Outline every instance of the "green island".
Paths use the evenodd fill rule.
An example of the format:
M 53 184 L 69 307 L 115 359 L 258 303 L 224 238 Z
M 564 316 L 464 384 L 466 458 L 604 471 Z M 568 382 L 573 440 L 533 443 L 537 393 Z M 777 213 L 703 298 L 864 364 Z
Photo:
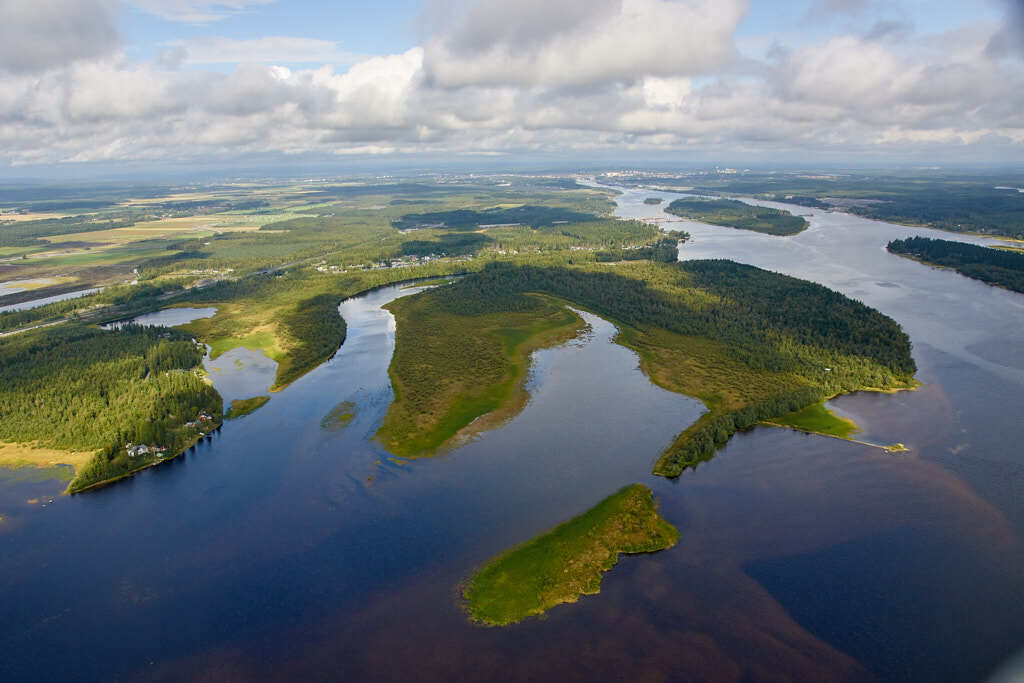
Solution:
M 348 426 L 357 415 L 357 407 L 355 403 L 351 401 L 343 401 L 337 405 L 326 415 L 321 420 L 320 425 L 322 429 L 329 431 L 339 431 Z
M 264 405 L 270 400 L 270 396 L 257 396 L 245 399 L 236 399 L 232 401 L 229 410 L 224 414 L 224 419 L 236 419 L 252 413 Z
M 888 251 L 929 265 L 952 269 L 964 276 L 1020 293 L 1024 293 L 1024 253 L 1011 249 L 997 249 L 954 241 L 919 237 L 912 237 L 907 239 L 890 241 L 887 246 Z
M 750 205 L 734 199 L 717 199 L 694 197 L 676 199 L 666 207 L 665 212 L 685 218 L 715 225 L 737 228 L 778 236 L 791 236 L 799 233 L 808 227 L 807 220 L 784 210 Z
M 662 203 L 664 199 L 657 197 L 649 197 L 644 199 L 644 204 L 649 205 L 658 205 Z
M 530 354 L 536 349 L 570 339 L 579 333 L 583 320 L 557 302 L 539 295 L 518 296 L 506 309 L 485 308 L 470 316 L 451 306 L 450 285 L 391 302 L 386 307 L 397 317 L 396 346 L 389 372 L 395 397 L 376 437 L 394 455 L 410 458 L 432 455 L 440 448 L 468 435 L 465 429 L 480 430 L 496 426 L 516 413 L 526 402 L 525 382 Z
M 675 546 L 679 535 L 677 529 L 659 515 L 652 492 L 642 484 L 632 484 L 608 497 L 586 512 L 523 544 L 504 553 L 490 561 L 473 576 L 464 592 L 465 609 L 474 621 L 491 626 L 505 626 L 542 613 L 559 604 L 576 602 L 580 596 L 599 593 L 603 573 L 615 566 L 620 555 L 656 552 Z
M 538 266 L 495 263 L 448 286 L 414 295 L 390 305 L 397 321 L 396 350 L 389 370 L 397 393 L 377 437 L 398 456 L 429 455 L 463 428 L 484 429 L 493 423 L 480 417 L 493 410 L 503 420 L 524 406 L 524 397 L 511 390 L 525 374 L 526 355 L 512 361 L 518 346 L 502 345 L 498 329 L 543 330 L 542 321 L 556 321 L 560 301 L 605 317 L 620 327 L 617 342 L 639 353 L 642 369 L 660 387 L 703 400 L 709 411 L 681 432 L 655 465 L 654 473 L 673 477 L 707 459 L 738 430 L 812 406 L 838 394 L 862 390 L 895 390 L 915 387 L 909 338 L 893 320 L 866 306 L 819 285 L 724 260 L 713 261 L 598 263 Z M 528 340 L 527 332 L 517 332 L 513 340 Z M 572 331 L 567 313 L 562 331 Z

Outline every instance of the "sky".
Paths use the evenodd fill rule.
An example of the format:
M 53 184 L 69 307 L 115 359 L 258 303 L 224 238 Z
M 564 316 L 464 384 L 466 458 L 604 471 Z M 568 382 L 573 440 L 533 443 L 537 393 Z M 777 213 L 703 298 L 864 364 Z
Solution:
M 1024 0 L 401 0 L 378 3 L 311 0 L 0 0 L 0 170 L 148 166 L 347 164 L 361 160 L 487 163 L 663 160 L 684 163 L 1010 164 L 1024 162 Z

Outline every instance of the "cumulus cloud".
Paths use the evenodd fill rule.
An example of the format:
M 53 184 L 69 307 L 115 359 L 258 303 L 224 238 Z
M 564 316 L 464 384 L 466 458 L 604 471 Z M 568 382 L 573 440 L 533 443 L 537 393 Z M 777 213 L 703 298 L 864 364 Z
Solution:
M 479 0 L 456 12 L 450 28 L 431 38 L 426 44 L 425 69 L 432 81 L 444 87 L 508 84 L 531 85 L 586 85 L 608 81 L 636 80 L 646 75 L 667 76 L 705 72 L 724 63 L 733 56 L 732 34 L 747 9 L 747 0 L 563 0 L 524 0 L 514 3 L 503 0 Z M 445 6 L 446 16 L 452 16 L 451 6 Z
M 79 60 L 95 58 L 110 54 L 117 49 L 120 39 L 115 23 L 115 3 L 111 0 L 0 0 L 0 25 L 3 29 L 3 36 L 0 40 L 0 69 L 19 73 L 43 71 Z
M 765 60 L 732 61 L 732 33 L 745 7 L 739 3 L 667 2 L 663 0 L 593 0 L 589 2 L 481 2 L 450 5 L 448 15 L 433 7 L 423 21 L 435 23 L 425 45 L 396 54 L 343 61 L 344 53 L 333 42 L 282 37 L 239 40 L 220 38 L 176 42 L 152 62 L 133 61 L 121 53 L 66 57 L 50 65 L 0 74 L 0 162 L 17 164 L 67 161 L 231 159 L 249 154 L 321 155 L 558 153 L 685 151 L 768 158 L 807 153 L 839 155 L 956 152 L 960 150 L 1001 150 L 1004 158 L 1024 150 L 1024 73 L 1017 60 L 991 54 L 990 44 L 1003 27 L 977 24 L 944 35 L 920 36 L 896 26 L 875 26 L 772 52 Z M 200 63 L 236 63 L 234 69 L 205 70 Z

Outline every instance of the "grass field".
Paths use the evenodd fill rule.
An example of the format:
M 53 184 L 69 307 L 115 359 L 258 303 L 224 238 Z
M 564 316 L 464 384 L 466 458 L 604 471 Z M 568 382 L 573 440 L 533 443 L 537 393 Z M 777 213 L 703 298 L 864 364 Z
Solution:
M 106 245 L 115 245 L 155 239 L 173 239 L 206 237 L 219 232 L 233 232 L 257 230 L 264 223 L 268 222 L 265 216 L 251 216 L 198 215 L 137 223 L 130 227 L 66 234 L 42 238 L 53 244 L 68 243 Z
M 78 471 L 92 459 L 94 451 L 71 451 L 38 447 L 34 444 L 24 444 L 0 442 L 0 467 L 15 469 L 25 467 L 45 469 L 48 476 L 70 482 Z M 64 465 L 70 466 L 71 470 L 57 466 Z
M 828 435 L 840 438 L 847 439 L 859 430 L 857 424 L 851 420 L 840 417 L 828 409 L 823 402 L 808 407 L 773 419 L 768 423 L 808 432 Z
M 559 604 L 576 602 L 580 596 L 599 593 L 602 575 L 618 562 L 619 555 L 655 552 L 674 546 L 678 540 L 678 530 L 660 516 L 651 491 L 641 484 L 633 484 L 608 497 L 586 512 L 540 536 L 493 559 L 474 575 L 464 593 L 466 611 L 475 622 L 493 626 L 505 626 L 544 612 Z

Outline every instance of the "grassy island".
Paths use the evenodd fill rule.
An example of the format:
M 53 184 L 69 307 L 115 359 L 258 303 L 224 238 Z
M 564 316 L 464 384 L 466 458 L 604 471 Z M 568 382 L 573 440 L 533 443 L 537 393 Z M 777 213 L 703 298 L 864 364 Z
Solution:
M 799 233 L 808 227 L 808 222 L 802 217 L 796 216 L 785 210 L 750 205 L 740 201 L 731 199 L 714 199 L 694 197 L 676 199 L 665 208 L 666 212 L 685 218 L 711 224 L 748 230 L 779 236 L 791 236 Z
M 499 311 L 486 304 L 470 311 L 460 295 L 450 296 L 452 285 L 396 300 L 387 306 L 398 319 L 395 350 L 390 369 L 395 398 L 376 436 L 392 454 L 407 458 L 430 455 L 459 436 L 496 425 L 515 414 L 525 403 L 525 383 L 530 355 L 535 349 L 572 338 L 581 330 L 582 320 L 563 306 L 541 295 L 514 296 L 514 301 Z
M 343 401 L 337 405 L 326 415 L 321 420 L 320 425 L 322 429 L 329 431 L 340 431 L 347 427 L 355 418 L 357 414 L 357 407 L 355 403 L 351 401 Z
M 773 418 L 769 423 L 811 433 L 822 434 L 839 438 L 847 439 L 859 430 L 858 426 L 851 420 L 840 417 L 831 411 L 821 402 L 795 412 Z
M 246 399 L 236 399 L 232 401 L 229 409 L 224 416 L 225 419 L 236 419 L 252 413 L 264 405 L 270 400 L 270 396 L 257 396 Z
M 934 266 L 953 269 L 964 276 L 1020 293 L 1024 293 L 1024 253 L 1006 249 L 997 249 L 954 241 L 919 237 L 891 241 L 887 246 L 888 251 Z
M 559 604 L 576 602 L 580 596 L 599 593 L 602 575 L 616 564 L 621 553 L 632 554 L 655 552 L 674 546 L 678 539 L 678 530 L 659 515 L 651 491 L 640 483 L 622 489 L 579 516 L 493 559 L 474 575 L 464 593 L 466 610 L 473 620 L 486 625 L 501 626 L 512 624 L 534 615 L 538 615 Z
M 655 473 L 673 477 L 711 456 L 735 432 L 768 419 L 802 410 L 840 393 L 873 389 L 885 390 L 914 387 L 914 365 L 907 336 L 893 320 L 834 291 L 815 284 L 728 261 L 688 261 L 677 263 L 637 262 L 544 267 L 494 264 L 451 285 L 395 302 L 391 307 L 397 318 L 396 348 L 390 371 L 397 394 L 378 436 L 397 455 L 429 452 L 479 416 L 520 404 L 509 400 L 530 346 L 503 345 L 499 339 L 522 340 L 541 330 L 571 329 L 563 301 L 606 317 L 620 327 L 618 342 L 636 351 L 648 376 L 661 387 L 703 400 L 709 411 L 677 437 L 656 464 Z M 477 420 L 474 429 L 486 428 L 491 421 Z

